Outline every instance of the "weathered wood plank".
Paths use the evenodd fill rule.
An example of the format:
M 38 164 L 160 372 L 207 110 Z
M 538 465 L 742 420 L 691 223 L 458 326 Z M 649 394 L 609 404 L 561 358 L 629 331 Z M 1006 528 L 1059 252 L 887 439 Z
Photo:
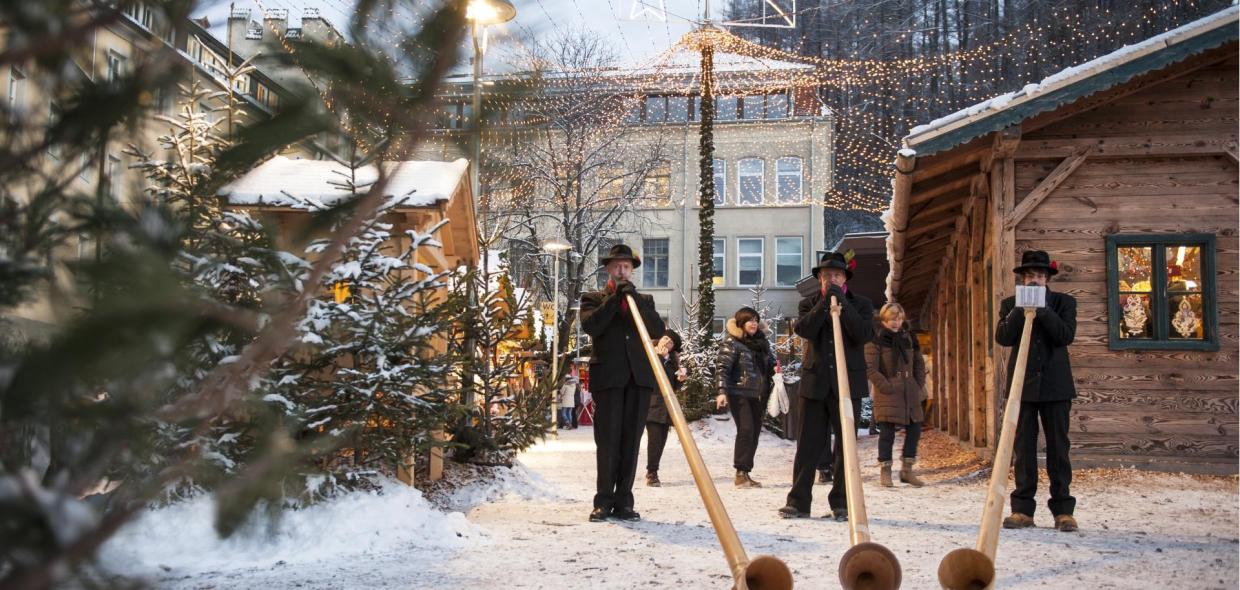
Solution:
M 1072 447 L 1087 452 L 1118 454 L 1124 453 L 1144 455 L 1197 457 L 1240 457 L 1240 448 L 1235 437 L 1191 437 L 1176 435 L 1148 435 L 1144 436 L 1128 435 L 1118 435 L 1111 433 L 1078 433 L 1071 434 Z
M 1004 222 L 1004 230 L 1009 230 L 1017 225 L 1045 199 L 1084 162 L 1093 148 L 1090 144 L 1078 147 L 1066 158 L 1040 183 L 1023 199 L 1007 217 Z
M 1210 155 L 1225 154 L 1230 144 L 1235 141 L 1235 136 L 1210 134 L 1191 134 L 1187 135 L 1164 135 L 1126 136 L 1103 138 L 1084 138 L 1028 139 L 1016 154 L 1017 160 L 1056 159 L 1068 157 L 1081 145 L 1091 145 L 1096 158 L 1145 156 L 1156 157 L 1192 155 Z
M 1235 438 L 1240 434 L 1240 426 L 1235 415 L 1223 416 L 1208 414 L 1147 414 L 1110 411 L 1106 412 L 1092 411 L 1074 413 L 1070 428 L 1071 432 L 1080 432 L 1149 435 L 1228 436 Z
M 1180 220 L 1173 217 L 1157 222 L 1137 222 L 1126 220 L 1101 221 L 1097 220 L 1083 220 L 1073 223 L 1068 222 L 1050 227 L 1040 226 L 1030 223 L 1022 224 L 1015 229 L 1015 240 L 1035 243 L 1045 239 L 1068 238 L 1072 239 L 1097 240 L 1116 233 L 1138 233 L 1157 234 L 1180 233 L 1212 233 L 1222 236 L 1234 236 L 1238 232 L 1233 219 L 1214 219 L 1203 225 L 1192 225 L 1201 220 Z
M 1157 372 L 1139 366 L 1126 368 L 1111 368 L 1105 371 L 1074 370 L 1074 383 L 1080 389 L 1095 387 L 1145 389 L 1229 390 L 1234 392 L 1240 390 L 1240 384 L 1234 369 Z
M 1073 404 L 1075 410 L 1086 411 L 1110 411 L 1183 412 L 1203 412 L 1234 416 L 1240 413 L 1240 402 L 1233 391 L 1180 389 L 1147 391 L 1126 389 L 1091 388 L 1078 389 L 1078 395 Z

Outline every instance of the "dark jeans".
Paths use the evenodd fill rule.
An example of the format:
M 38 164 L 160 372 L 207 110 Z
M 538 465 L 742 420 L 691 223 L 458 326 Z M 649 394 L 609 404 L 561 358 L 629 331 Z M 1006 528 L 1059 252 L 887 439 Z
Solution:
M 597 471 L 596 494 L 592 505 L 597 508 L 633 508 L 634 502 L 632 491 L 638 459 L 643 422 L 648 410 L 651 390 L 639 387 L 631 381 L 624 388 L 595 391 L 594 437 L 596 444 L 596 467 Z
M 822 457 L 824 447 L 829 443 L 831 432 L 842 432 L 838 401 L 833 397 L 827 400 L 813 400 L 802 397 L 798 399 L 801 420 L 794 461 L 793 485 L 787 497 L 787 503 L 803 512 L 809 512 L 812 501 L 812 493 L 817 467 Z M 832 510 L 846 508 L 845 479 L 843 461 L 842 437 L 836 436 L 832 445 L 833 453 L 832 469 L 833 473 L 831 488 L 828 494 L 828 504 Z M 853 400 L 855 405 L 860 400 Z
M 670 425 L 656 422 L 646 422 L 647 448 L 647 464 L 646 468 L 647 472 L 658 472 L 662 456 L 668 437 Z
M 559 411 L 558 427 L 564 429 L 571 428 L 573 425 L 572 414 L 574 409 L 571 407 L 560 407 L 558 411 Z
M 1048 507 L 1053 515 L 1073 515 L 1076 499 L 1068 493 L 1072 475 L 1068 454 L 1069 448 L 1068 430 L 1071 401 L 1050 402 L 1022 402 L 1017 427 L 1015 445 L 1015 486 L 1010 496 L 1012 511 L 1032 516 L 1036 508 L 1035 495 L 1038 483 L 1037 441 L 1039 417 L 1046 442 L 1046 465 L 1050 482 L 1050 496 Z
M 754 458 L 762 428 L 762 417 L 765 407 L 761 398 L 750 398 L 741 396 L 727 395 L 728 407 L 735 423 L 737 432 L 734 448 L 734 468 L 738 471 L 749 473 L 754 468 Z
M 891 461 L 895 435 L 898 428 L 904 428 L 906 433 L 903 446 L 902 457 L 912 459 L 917 457 L 917 448 L 920 437 L 922 424 L 916 422 L 905 425 L 899 425 L 889 422 L 878 422 L 877 426 L 879 433 L 878 458 L 880 462 Z

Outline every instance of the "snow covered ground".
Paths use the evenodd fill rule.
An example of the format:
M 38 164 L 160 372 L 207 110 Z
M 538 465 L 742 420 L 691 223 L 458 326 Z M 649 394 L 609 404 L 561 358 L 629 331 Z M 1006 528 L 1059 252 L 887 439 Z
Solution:
M 275 540 L 242 539 L 219 542 L 210 538 L 208 506 L 193 504 L 151 514 L 122 533 L 104 552 L 105 562 L 122 571 L 147 576 L 156 587 L 186 589 L 235 588 L 532 588 L 729 588 L 726 565 L 674 435 L 665 454 L 661 488 L 636 487 L 641 523 L 587 523 L 594 481 L 593 444 L 590 428 L 581 428 L 523 453 L 519 467 L 490 482 L 469 484 L 434 500 L 450 512 L 439 513 L 415 490 L 390 489 L 388 494 L 348 499 L 286 518 Z M 1002 532 L 999 550 L 1000 589 L 1064 589 L 1237 588 L 1239 552 L 1237 480 L 1109 470 L 1079 472 L 1073 489 L 1081 532 L 1068 534 L 1051 529 L 1042 486 L 1036 529 Z M 951 549 L 974 545 L 987 474 L 935 430 L 922 438 L 928 488 L 878 488 L 875 461 L 877 437 L 860 438 L 867 506 L 874 540 L 895 552 L 904 568 L 904 589 L 935 589 L 938 561 Z M 709 420 L 695 425 L 698 443 L 749 555 L 774 554 L 789 564 L 798 588 L 838 588 L 836 567 L 848 543 L 847 524 L 818 518 L 788 521 L 775 516 L 789 487 L 794 443 L 764 434 L 753 475 L 765 488 L 739 491 L 731 486 L 732 423 Z M 814 517 L 826 513 L 825 487 L 815 487 Z

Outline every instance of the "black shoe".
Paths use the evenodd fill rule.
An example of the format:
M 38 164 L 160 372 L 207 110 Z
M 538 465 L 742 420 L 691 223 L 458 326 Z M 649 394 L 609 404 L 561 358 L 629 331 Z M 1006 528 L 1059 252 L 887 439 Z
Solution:
M 807 518 L 810 516 L 808 512 L 802 511 L 791 505 L 786 505 L 778 510 L 778 514 L 783 518 L 787 519 L 800 518 Z
M 848 512 L 846 508 L 839 508 L 834 510 L 823 518 L 829 517 L 833 519 L 838 522 L 848 522 Z
M 637 521 L 641 519 L 640 514 L 631 508 L 618 508 L 613 511 L 612 516 L 617 519 L 624 521 Z
M 589 516 L 589 522 L 604 522 L 613 514 L 612 510 L 607 508 L 598 507 L 593 509 Z
M 818 472 L 818 478 L 817 483 L 824 484 L 832 482 L 832 474 L 831 470 L 825 469 L 819 469 Z
M 649 487 L 661 487 L 661 482 L 658 476 L 657 471 L 648 471 L 646 475 L 646 485 Z

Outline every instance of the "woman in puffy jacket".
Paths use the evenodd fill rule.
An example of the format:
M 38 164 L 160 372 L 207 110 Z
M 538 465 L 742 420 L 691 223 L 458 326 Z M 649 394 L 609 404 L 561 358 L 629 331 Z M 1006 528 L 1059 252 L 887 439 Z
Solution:
M 880 328 L 874 340 L 866 345 L 865 354 L 868 379 L 873 386 L 873 418 L 877 425 L 879 433 L 878 457 L 880 466 L 880 486 L 892 487 L 892 456 L 896 429 L 902 426 L 905 430 L 900 481 L 918 487 L 925 484 L 913 472 L 924 415 L 922 403 L 926 397 L 925 384 L 925 364 L 916 338 L 907 327 L 903 308 L 898 303 L 887 303 L 879 312 Z
M 776 358 L 772 346 L 761 326 L 757 311 L 749 307 L 741 307 L 726 324 L 727 336 L 720 349 L 718 372 L 720 384 L 716 405 L 729 408 L 736 425 L 737 433 L 734 450 L 735 484 L 737 488 L 756 488 L 762 485 L 750 477 L 762 425 L 762 420 L 777 368 Z

